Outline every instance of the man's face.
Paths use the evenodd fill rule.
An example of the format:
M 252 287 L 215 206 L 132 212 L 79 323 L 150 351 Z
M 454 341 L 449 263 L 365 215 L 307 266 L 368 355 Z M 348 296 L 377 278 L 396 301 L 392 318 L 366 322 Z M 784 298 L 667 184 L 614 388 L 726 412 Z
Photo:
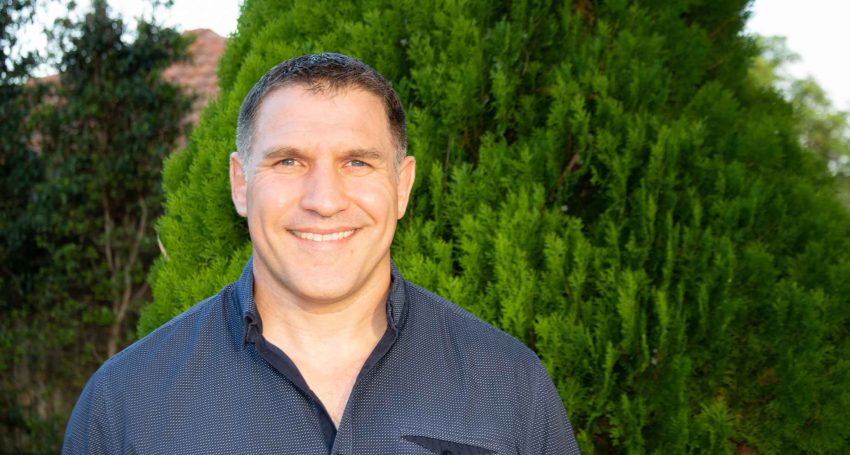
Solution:
M 395 150 L 384 108 L 380 99 L 373 94 L 354 88 L 331 94 L 312 93 L 297 84 L 274 90 L 262 102 L 255 122 L 250 157 L 244 164 L 237 154 L 231 155 L 231 180 L 233 200 L 238 212 L 247 218 L 254 251 L 254 269 L 257 282 L 269 283 L 280 297 L 289 297 L 305 303 L 338 302 L 387 285 L 389 281 L 389 252 L 397 221 L 404 215 L 415 174 L 415 160 L 407 156 L 397 171 L 394 162 Z

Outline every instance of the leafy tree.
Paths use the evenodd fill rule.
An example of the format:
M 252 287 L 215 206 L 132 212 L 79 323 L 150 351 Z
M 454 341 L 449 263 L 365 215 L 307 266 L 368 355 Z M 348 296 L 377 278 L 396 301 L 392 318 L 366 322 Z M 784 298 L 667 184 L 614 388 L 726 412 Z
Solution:
M 57 452 L 67 417 L 86 379 L 103 361 L 136 338 L 133 330 L 141 303 L 150 298 L 145 275 L 158 250 L 152 222 L 162 210 L 160 178 L 162 162 L 185 129 L 184 119 L 192 100 L 161 76 L 163 69 L 185 55 L 186 41 L 177 31 L 140 18 L 131 31 L 123 21 L 112 16 L 105 0 L 94 0 L 89 11 L 78 20 L 61 19 L 51 33 L 58 52 L 59 81 L 50 84 L 37 112 L 31 114 L 32 125 L 37 125 L 37 160 L 44 164 L 43 180 L 32 188 L 25 214 L 28 222 L 34 229 L 30 239 L 46 254 L 21 302 L 10 302 L 9 330 L 4 329 L 4 339 L 13 340 L 14 351 L 9 353 L 18 389 L 16 404 L 24 419 L 11 451 Z
M 341 4 L 329 1 L 247 0 L 220 67 L 221 100 L 208 108 L 185 151 L 168 159 L 164 170 L 166 213 L 157 224 L 165 252 L 151 272 L 154 302 L 143 310 L 139 331 L 146 333 L 236 278 L 251 250 L 244 222 L 235 214 L 228 197 L 227 156 L 234 147 L 235 121 L 242 98 L 262 73 L 281 60 L 305 52 L 336 51 L 358 56 L 390 78 L 398 89 L 409 113 L 410 152 L 417 157 L 419 176 L 407 216 L 400 225 L 392 255 L 406 277 L 446 296 L 524 341 L 539 353 L 561 392 L 584 453 L 725 453 L 755 451 L 769 453 L 839 453 L 850 441 L 850 341 L 846 335 L 850 322 L 850 217 L 837 201 L 824 163 L 801 146 L 793 108 L 775 92 L 756 82 L 748 71 L 759 47 L 742 33 L 748 1 L 439 1 L 428 8 L 413 0 L 367 0 Z
M 45 259 L 45 252 L 38 247 L 33 236 L 35 227 L 27 215 L 34 185 L 42 180 L 43 169 L 40 157 L 29 147 L 32 137 L 28 119 L 38 97 L 38 87 L 26 83 L 42 56 L 33 51 L 22 51 L 19 38 L 22 29 L 33 22 L 36 4 L 28 0 L 16 0 L 0 3 L 0 138 L 0 183 L 3 196 L 0 200 L 0 316 L 0 371 L 4 372 L 0 380 L 0 446 L 5 450 L 17 447 L 17 441 L 27 438 L 21 429 L 29 425 L 27 413 L 19 405 L 23 385 L 17 381 L 23 379 L 15 361 L 23 355 L 17 334 L 24 330 L 26 325 L 26 307 L 35 284 L 34 276 Z
M 63 55 L 58 67 L 62 78 L 55 88 L 56 102 L 46 106 L 41 114 L 42 129 L 41 148 L 48 170 L 48 184 L 41 190 L 45 198 L 42 224 L 46 230 L 41 240 L 53 254 L 54 268 L 47 273 L 54 278 L 63 274 L 65 278 L 48 289 L 60 301 L 68 297 L 92 312 L 91 317 L 109 327 L 109 335 L 96 348 L 103 360 L 111 355 L 133 335 L 126 333 L 127 319 L 143 300 L 147 291 L 144 275 L 157 249 L 151 225 L 159 211 L 161 162 L 185 128 L 184 119 L 190 100 L 174 85 L 162 79 L 161 73 L 167 66 L 185 55 L 186 42 L 177 31 L 141 20 L 137 23 L 132 42 L 122 20 L 110 17 L 106 0 L 96 0 L 80 23 L 65 22 L 59 26 L 58 41 Z
M 39 158 L 30 148 L 31 132 L 28 123 L 28 118 L 38 94 L 35 86 L 26 84 L 31 73 L 40 61 L 39 55 L 33 51 L 21 51 L 19 43 L 20 29 L 32 22 L 35 6 L 34 2 L 21 0 L 3 3 L 0 7 L 0 110 L 0 158 L 0 180 L 4 197 L 0 201 L 0 270 L 0 294 L 4 296 L 3 305 L 4 314 L 8 309 L 7 304 L 23 296 L 28 288 L 23 271 L 19 266 L 32 265 L 34 260 L 16 264 L 16 271 L 12 271 L 13 257 L 31 258 L 35 249 L 27 234 L 29 228 L 25 214 L 33 183 L 40 180 L 42 170 Z
M 788 89 L 788 82 L 794 79 L 787 69 L 787 64 L 799 62 L 801 56 L 788 48 L 787 39 L 782 36 L 756 36 L 755 40 L 760 52 L 754 59 L 750 69 L 750 74 L 755 82 L 767 88 L 775 88 L 781 91 Z
M 850 210 L 850 113 L 836 109 L 823 88 L 811 76 L 798 80 L 786 71 L 787 64 L 798 61 L 800 57 L 788 48 L 784 37 L 772 37 L 757 37 L 762 54 L 755 59 L 751 71 L 754 81 L 764 86 L 777 89 L 790 103 L 794 110 L 800 137 L 805 147 L 821 157 L 828 165 L 830 172 L 837 177 L 840 191 L 839 196 Z
M 25 212 L 33 182 L 39 181 L 41 172 L 40 159 L 30 150 L 29 143 L 31 139 L 27 121 L 36 93 L 26 82 L 40 59 L 34 51 L 22 52 L 19 45 L 18 33 L 22 27 L 32 22 L 35 5 L 29 1 L 13 1 L 0 4 L 0 85 L 0 135 L 3 139 L 0 143 L 0 182 L 4 196 L 0 202 L 0 267 L 0 295 L 4 295 L 3 312 L 7 311 L 9 302 L 24 295 L 27 284 L 21 281 L 25 274 L 11 271 L 12 258 L 21 256 L 28 257 L 34 246 L 27 243 Z
M 807 149 L 816 153 L 827 162 L 834 163 L 832 167 L 836 174 L 840 173 L 846 177 L 850 177 L 850 168 L 845 161 L 844 166 L 838 167 L 842 157 L 850 157 L 850 118 L 848 112 L 835 109 L 823 88 L 813 78 L 809 77 L 804 79 L 792 81 L 789 94 L 799 120 L 799 125 L 802 131 L 801 137 Z

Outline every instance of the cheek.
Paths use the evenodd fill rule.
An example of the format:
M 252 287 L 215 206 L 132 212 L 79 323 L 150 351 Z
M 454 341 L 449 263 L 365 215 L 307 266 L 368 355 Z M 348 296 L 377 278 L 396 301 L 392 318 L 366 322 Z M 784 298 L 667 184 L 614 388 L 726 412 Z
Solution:
M 385 223 L 389 221 L 395 221 L 397 218 L 397 197 L 395 186 L 384 183 L 376 182 L 364 182 L 359 185 L 353 185 L 354 191 L 348 194 L 352 194 L 352 200 L 375 221 Z
M 259 179 L 249 188 L 247 204 L 249 217 L 264 219 L 278 217 L 285 208 L 290 205 L 296 192 L 292 185 L 285 185 L 281 182 Z

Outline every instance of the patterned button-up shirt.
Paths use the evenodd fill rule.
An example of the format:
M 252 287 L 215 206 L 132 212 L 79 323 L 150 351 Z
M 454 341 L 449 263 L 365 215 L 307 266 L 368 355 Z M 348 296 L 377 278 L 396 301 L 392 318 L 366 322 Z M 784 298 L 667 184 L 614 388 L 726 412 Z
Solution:
M 534 353 L 521 343 L 446 300 L 404 280 L 394 266 L 387 305 L 388 328 L 359 373 L 337 429 L 288 356 L 262 336 L 262 323 L 254 303 L 252 265 L 250 259 L 239 279 L 110 359 L 93 375 L 79 399 L 66 430 L 63 453 L 146 454 L 202 453 L 207 454 L 549 454 L 579 454 L 564 408 L 549 376 Z

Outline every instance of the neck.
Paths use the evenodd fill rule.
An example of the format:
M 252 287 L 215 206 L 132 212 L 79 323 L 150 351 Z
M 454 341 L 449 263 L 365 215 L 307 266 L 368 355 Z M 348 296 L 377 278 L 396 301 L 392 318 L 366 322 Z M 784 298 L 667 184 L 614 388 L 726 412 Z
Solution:
M 383 334 L 387 326 L 386 301 L 389 291 L 390 278 L 388 273 L 385 279 L 377 283 L 367 283 L 358 294 L 335 300 L 313 300 L 294 295 L 281 286 L 275 286 L 273 278 L 258 270 L 255 262 L 254 273 L 254 296 L 258 311 L 263 322 L 263 334 L 266 339 L 282 348 L 315 348 L 323 345 L 340 347 L 345 346 L 355 347 L 365 345 L 373 346 Z

